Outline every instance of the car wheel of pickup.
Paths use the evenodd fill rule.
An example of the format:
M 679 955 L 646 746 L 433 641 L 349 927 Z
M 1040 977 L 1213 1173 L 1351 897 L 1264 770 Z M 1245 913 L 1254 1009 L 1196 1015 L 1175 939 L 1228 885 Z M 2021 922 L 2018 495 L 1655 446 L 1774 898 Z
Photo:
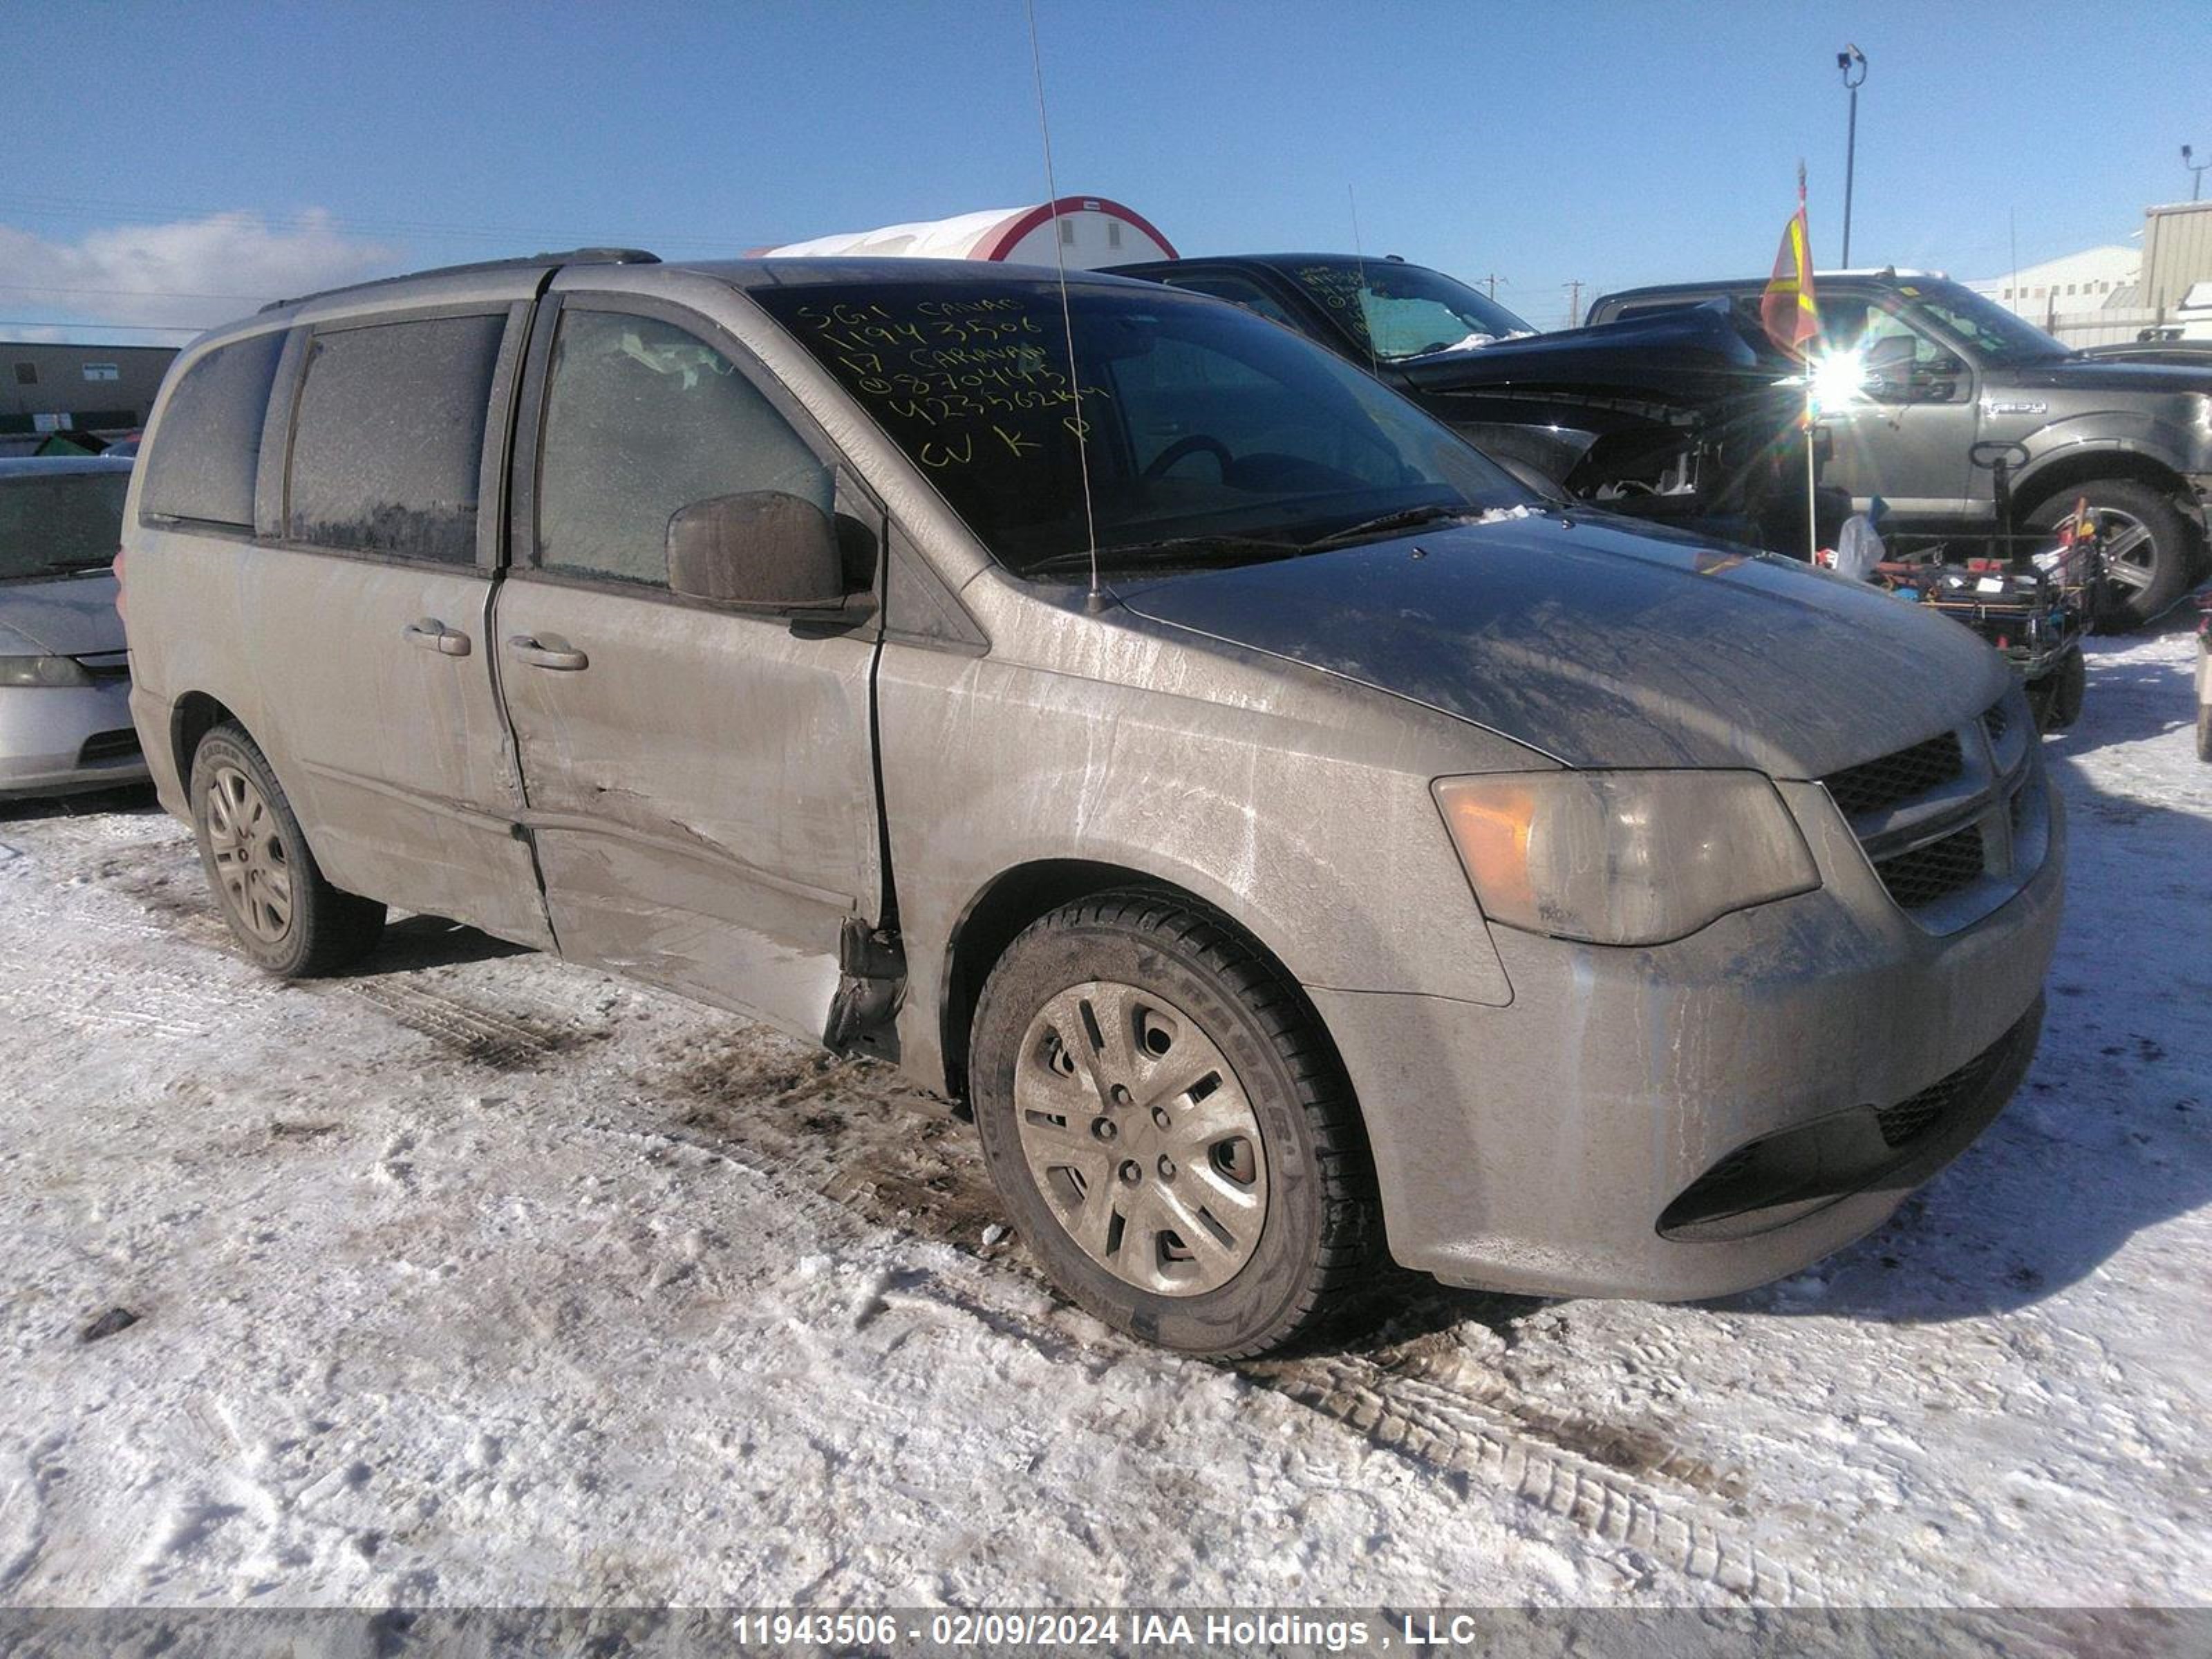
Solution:
M 1182 1352 L 1214 1358 L 1243 1358 L 1282 1346 L 1354 1304 L 1381 1265 L 1379 1209 L 1365 1141 L 1342 1069 L 1294 982 L 1211 910 L 1135 890 L 1081 900 L 1044 916 L 1018 937 L 991 973 L 975 1015 L 970 1057 L 971 1097 L 987 1161 L 1012 1218 L 1048 1273 L 1076 1303 L 1116 1328 Z
M 2097 518 L 2105 538 L 2106 595 L 2097 620 L 2102 631 L 2125 631 L 2145 626 L 2178 602 L 2189 586 L 2194 560 L 2193 528 L 2166 494 L 2153 486 L 2130 479 L 2094 481 L 2063 489 L 2038 506 L 2028 517 L 2032 530 L 2051 533 L 2073 513 L 2076 501 L 2085 500 Z
M 375 945 L 386 921 L 386 906 L 336 889 L 322 875 L 286 797 L 257 744 L 236 725 L 224 725 L 208 733 L 193 756 L 190 788 L 197 842 L 210 888 L 238 945 L 257 965 L 282 977 L 310 977 L 344 967 Z

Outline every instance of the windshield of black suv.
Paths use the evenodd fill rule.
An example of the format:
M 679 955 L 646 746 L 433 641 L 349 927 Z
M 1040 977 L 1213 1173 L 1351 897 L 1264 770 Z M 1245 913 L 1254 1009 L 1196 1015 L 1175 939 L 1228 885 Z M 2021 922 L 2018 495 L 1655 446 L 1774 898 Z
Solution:
M 1438 422 L 1335 356 L 1235 306 L 1148 286 L 1072 285 L 1067 297 L 1079 385 L 1071 388 L 1060 292 L 1050 280 L 821 283 L 750 290 L 841 382 L 927 476 L 1000 561 L 1018 574 L 1052 574 L 1084 558 L 1090 544 L 1082 481 L 1085 462 L 1102 565 L 1199 564 L 1281 557 L 1387 516 L 1479 510 L 1533 500 L 1522 488 Z
M 1352 339 L 1358 350 L 1392 362 L 1454 349 L 1473 349 L 1535 332 L 1529 324 L 1480 292 L 1436 270 L 1393 261 L 1341 258 L 1304 260 L 1283 267 Z
M 118 550 L 128 471 L 31 473 L 0 477 L 0 580 L 16 580 L 82 573 L 109 568 Z
M 1897 282 L 1893 291 L 1905 301 L 1907 311 L 1926 318 L 1962 339 L 1990 367 L 2016 367 L 2069 356 L 2070 349 L 2050 335 L 1984 295 L 1952 282 L 1913 280 Z

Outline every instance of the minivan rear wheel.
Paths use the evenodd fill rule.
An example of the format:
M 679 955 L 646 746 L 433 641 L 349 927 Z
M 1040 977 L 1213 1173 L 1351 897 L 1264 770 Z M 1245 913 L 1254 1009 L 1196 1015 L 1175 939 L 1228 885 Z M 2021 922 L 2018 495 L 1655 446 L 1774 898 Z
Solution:
M 1115 1328 L 1194 1355 L 1240 1358 L 1282 1346 L 1355 1306 L 1381 1270 L 1381 1225 L 1371 1165 L 1350 1091 L 1324 1034 L 1293 981 L 1215 913 L 1159 895 L 1131 890 L 1085 899 L 1049 913 L 1019 935 L 991 972 L 973 1020 L 970 1094 L 988 1168 L 1013 1221 L 1048 1274 L 1075 1302 Z
M 332 972 L 352 963 L 374 946 L 387 915 L 384 904 L 342 891 L 325 879 L 285 796 L 261 751 L 242 728 L 228 723 L 209 732 L 194 754 L 190 789 L 196 836 L 209 885 L 237 944 L 257 965 L 282 977 L 309 977 Z

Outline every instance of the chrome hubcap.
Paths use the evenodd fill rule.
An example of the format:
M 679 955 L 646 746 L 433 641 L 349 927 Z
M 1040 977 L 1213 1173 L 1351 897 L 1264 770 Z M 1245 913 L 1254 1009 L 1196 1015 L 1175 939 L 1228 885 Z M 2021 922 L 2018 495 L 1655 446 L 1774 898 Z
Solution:
M 1013 1080 L 1019 1144 L 1033 1182 L 1067 1235 L 1089 1257 L 1124 1281 L 1157 1295 L 1194 1296 L 1225 1285 L 1248 1263 L 1258 1243 L 1267 1208 L 1268 1177 L 1257 1118 L 1222 1051 L 1182 1010 L 1151 993 L 1116 981 L 1091 981 L 1066 990 L 1044 1005 L 1024 1037 Z
M 2138 592 L 2148 586 L 2152 578 L 2154 543 L 2149 528 L 2130 514 L 2107 507 L 2094 507 L 2094 513 L 2105 539 L 2102 550 L 2106 574 L 2115 580 Z
M 279 943 L 289 930 L 293 911 L 293 879 L 273 811 L 254 781 L 234 766 L 217 766 L 205 792 L 207 832 L 218 886 L 233 916 L 252 937 L 269 944 Z

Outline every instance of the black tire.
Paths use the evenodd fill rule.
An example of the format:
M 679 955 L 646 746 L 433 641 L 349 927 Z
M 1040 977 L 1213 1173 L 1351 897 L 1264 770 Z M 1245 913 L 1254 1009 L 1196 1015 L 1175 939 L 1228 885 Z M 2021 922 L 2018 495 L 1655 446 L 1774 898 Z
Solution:
M 204 869 L 218 908 L 243 952 L 259 967 L 283 978 L 305 978 L 332 973 L 359 959 L 377 944 L 386 923 L 386 905 L 334 888 L 323 876 L 285 795 L 260 750 L 241 726 L 226 722 L 205 735 L 193 756 L 190 787 L 194 827 Z M 279 880 L 286 898 L 280 921 L 272 898 Z M 248 812 L 255 829 L 242 834 Z M 250 792 L 258 793 L 258 812 Z
M 2027 519 L 2030 528 L 2039 533 L 2052 533 L 2084 499 L 2093 512 L 2116 514 L 2147 532 L 2148 539 L 2122 550 L 2111 563 L 2129 566 L 2129 576 L 2107 574 L 2095 620 L 2101 632 L 2128 631 L 2144 627 L 2172 607 L 2188 591 L 2195 567 L 2197 532 L 2168 492 L 2136 480 L 2109 478 L 2063 489 L 2037 506 Z
M 1330 1044 L 1295 983 L 1216 912 L 1158 894 L 1123 890 L 1073 902 L 1038 920 L 1014 940 L 991 973 L 974 1016 L 969 1067 L 970 1095 L 988 1164 L 1012 1219 L 1049 1276 L 1076 1303 L 1115 1328 L 1182 1352 L 1216 1358 L 1245 1358 L 1279 1347 L 1350 1311 L 1389 1274 L 1371 1161 L 1350 1089 Z M 1183 1063 L 1209 1053 L 1228 1062 L 1230 1105 L 1257 1125 L 1261 1219 L 1240 1246 L 1250 1254 L 1219 1285 L 1188 1293 L 1158 1293 L 1093 1258 L 1060 1219 L 1024 1150 L 1024 1136 L 1044 1115 L 1017 1112 L 1016 1066 L 1032 1066 L 1050 1007 L 1103 985 L 1109 994 L 1127 988 L 1142 1021 L 1147 998 L 1194 1024 Z M 1108 1155 L 1150 1151 L 1136 1139 L 1150 1114 L 1125 1091 L 1115 1106 L 1103 1105 L 1102 1068 L 1054 1049 L 1080 1112 L 1120 1112 L 1131 1130 Z M 1167 1066 L 1177 1050 L 1156 1047 L 1157 1026 L 1130 1033 L 1156 1060 L 1128 1050 L 1133 1065 Z M 1160 1098 L 1179 1115 L 1212 1096 L 1203 1084 Z M 1206 1188 L 1186 1183 L 1178 1201 L 1204 1206 Z M 1167 1183 L 1199 1173 L 1160 1159 Z M 1137 1191 L 1109 1184 L 1109 1206 L 1121 1206 Z M 1176 1234 L 1161 1234 L 1169 1272 Z M 1108 1060 L 1103 1038 L 1095 1042 L 1088 1061 Z M 1116 1239 L 1134 1236 L 1134 1223 L 1115 1226 Z M 1080 1017 L 1097 1029 L 1088 1000 Z

